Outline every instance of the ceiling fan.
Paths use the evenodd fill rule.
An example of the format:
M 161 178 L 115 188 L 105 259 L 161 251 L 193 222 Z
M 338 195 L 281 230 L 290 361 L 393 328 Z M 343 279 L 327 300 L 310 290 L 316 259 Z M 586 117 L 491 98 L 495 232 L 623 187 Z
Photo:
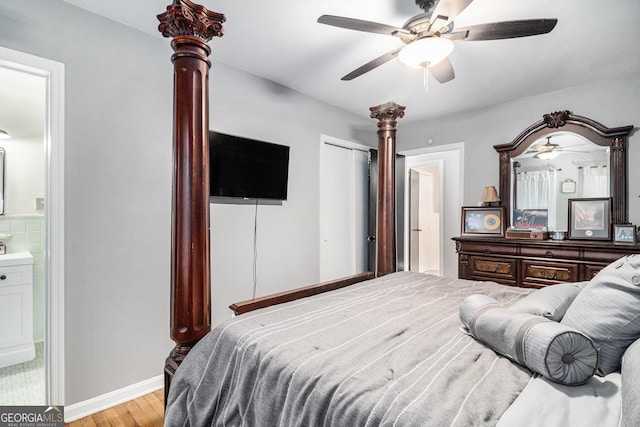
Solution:
M 558 155 L 561 148 L 559 144 L 551 143 L 551 136 L 546 136 L 547 142 L 544 144 L 539 144 L 532 147 L 527 153 L 535 153 L 533 157 L 545 160 L 549 160 L 554 158 Z
M 324 24 L 352 30 L 389 35 L 399 38 L 407 45 L 386 53 L 361 66 L 343 77 L 342 80 L 351 80 L 376 68 L 396 57 L 406 64 L 418 68 L 428 69 L 437 81 L 444 83 L 453 79 L 455 75 L 452 65 L 448 57 L 454 46 L 453 41 L 496 40 L 531 36 L 548 33 L 555 27 L 558 19 L 541 19 L 519 20 L 481 24 L 459 28 L 455 28 L 454 19 L 474 0 L 415 0 L 416 5 L 424 11 L 408 20 L 401 28 L 379 23 L 352 18 L 330 15 L 321 15 L 316 22 Z
M 547 142 L 544 144 L 539 144 L 533 145 L 530 149 L 525 152 L 525 154 L 534 154 L 533 157 L 544 160 L 550 160 L 558 156 L 562 152 L 574 152 L 579 153 L 584 151 L 578 150 L 578 151 L 567 149 L 559 145 L 560 144 L 552 143 L 551 140 L 552 136 L 546 136 Z

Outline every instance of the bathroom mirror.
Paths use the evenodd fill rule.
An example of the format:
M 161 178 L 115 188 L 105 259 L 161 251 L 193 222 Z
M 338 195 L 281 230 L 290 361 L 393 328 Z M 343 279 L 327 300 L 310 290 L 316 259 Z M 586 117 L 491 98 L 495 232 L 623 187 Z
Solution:
M 511 226 L 513 209 L 528 209 L 535 208 L 548 210 L 548 222 L 550 230 L 566 230 L 568 218 L 567 200 L 571 198 L 610 197 L 612 209 L 611 222 L 615 224 L 626 223 L 628 215 L 627 200 L 627 155 L 626 150 L 627 138 L 634 126 L 608 128 L 588 118 L 573 115 L 567 110 L 544 115 L 542 120 L 528 127 L 510 143 L 493 146 L 499 152 L 501 205 L 505 206 L 506 224 Z M 549 196 L 544 207 L 544 201 L 532 193 L 540 188 L 540 184 L 533 185 L 529 182 L 543 177 L 548 180 Z
M 0 149 L 0 215 L 4 215 L 4 180 L 5 172 L 4 174 L 5 156 L 5 151 L 1 146 Z

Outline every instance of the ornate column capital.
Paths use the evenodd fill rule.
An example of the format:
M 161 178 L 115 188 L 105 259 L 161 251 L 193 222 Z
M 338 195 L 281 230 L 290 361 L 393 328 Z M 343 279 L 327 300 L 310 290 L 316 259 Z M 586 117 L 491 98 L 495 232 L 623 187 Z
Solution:
M 393 121 L 404 116 L 405 107 L 393 102 L 388 102 L 378 106 L 370 107 L 370 117 L 377 119 L 380 121 L 390 120 Z
M 172 5 L 167 6 L 167 11 L 157 16 L 160 23 L 158 29 L 164 37 L 191 36 L 198 38 L 205 42 L 209 41 L 214 37 L 221 37 L 223 34 L 223 24 L 226 20 L 224 15 L 216 12 L 210 11 L 201 5 L 195 4 L 188 0 L 175 0 Z

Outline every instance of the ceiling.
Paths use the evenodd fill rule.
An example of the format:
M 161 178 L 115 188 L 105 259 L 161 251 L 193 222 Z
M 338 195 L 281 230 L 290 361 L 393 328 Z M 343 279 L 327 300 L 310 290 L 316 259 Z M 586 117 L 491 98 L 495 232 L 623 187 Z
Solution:
M 391 100 L 407 107 L 403 121 L 421 120 L 477 109 L 489 105 L 600 80 L 640 71 L 640 0 L 620 0 L 608 2 L 592 0 L 475 0 L 455 19 L 456 27 L 507 20 L 543 18 L 558 18 L 558 24 L 550 34 L 509 40 L 457 42 L 450 57 L 457 78 L 443 85 L 429 77 L 428 91 L 423 87 L 423 71 L 405 66 L 395 59 L 351 81 L 340 81 L 341 77 L 374 58 L 403 45 L 396 37 L 348 30 L 319 24 L 315 20 L 324 13 L 362 19 L 400 27 L 411 17 L 422 12 L 412 0 L 260 0 L 194 0 L 211 10 L 225 14 L 224 37 L 211 40 L 212 58 L 364 117 L 370 116 L 368 108 Z M 122 23 L 159 38 L 157 15 L 165 11 L 171 0 L 64 0 L 69 3 Z M 211 81 L 215 86 L 215 73 Z
M 483 23 L 519 19 L 558 18 L 558 25 L 547 35 L 507 40 L 458 42 L 450 58 L 456 73 L 456 79 L 441 85 L 430 77 L 426 94 L 421 70 L 408 68 L 395 59 L 351 81 L 340 81 L 341 77 L 374 58 L 404 44 L 395 37 L 336 28 L 316 23 L 321 14 L 339 15 L 399 26 L 421 11 L 412 0 L 260 0 L 195 0 L 211 10 L 225 14 L 224 37 L 210 41 L 214 59 L 273 81 L 307 95 L 365 117 L 369 114 L 368 107 L 392 100 L 407 107 L 404 121 L 437 117 L 586 83 L 640 70 L 640 2 L 636 0 L 617 0 L 613 2 L 598 0 L 475 0 L 455 19 L 456 27 Z M 159 37 L 156 15 L 164 11 L 171 0 L 64 0 L 70 3 Z

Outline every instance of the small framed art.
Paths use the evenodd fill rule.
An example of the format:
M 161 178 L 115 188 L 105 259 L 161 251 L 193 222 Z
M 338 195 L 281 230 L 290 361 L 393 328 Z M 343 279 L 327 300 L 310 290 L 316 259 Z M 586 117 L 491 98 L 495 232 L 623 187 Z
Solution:
M 568 199 L 569 209 L 569 239 L 600 240 L 611 240 L 611 226 L 610 222 L 611 214 L 611 198 L 584 198 L 580 199 Z
M 514 209 L 512 216 L 512 224 L 513 228 L 536 229 L 547 229 L 548 221 L 548 209 Z
M 504 236 L 504 231 L 503 221 L 504 215 L 504 207 L 462 207 L 462 235 L 483 235 Z
M 614 242 L 619 243 L 628 243 L 632 244 L 636 243 L 636 226 L 631 224 L 615 224 L 614 227 L 613 238 L 614 236 Z
M 561 192 L 564 193 L 575 193 L 576 191 L 576 182 L 571 179 L 567 179 L 561 183 Z

